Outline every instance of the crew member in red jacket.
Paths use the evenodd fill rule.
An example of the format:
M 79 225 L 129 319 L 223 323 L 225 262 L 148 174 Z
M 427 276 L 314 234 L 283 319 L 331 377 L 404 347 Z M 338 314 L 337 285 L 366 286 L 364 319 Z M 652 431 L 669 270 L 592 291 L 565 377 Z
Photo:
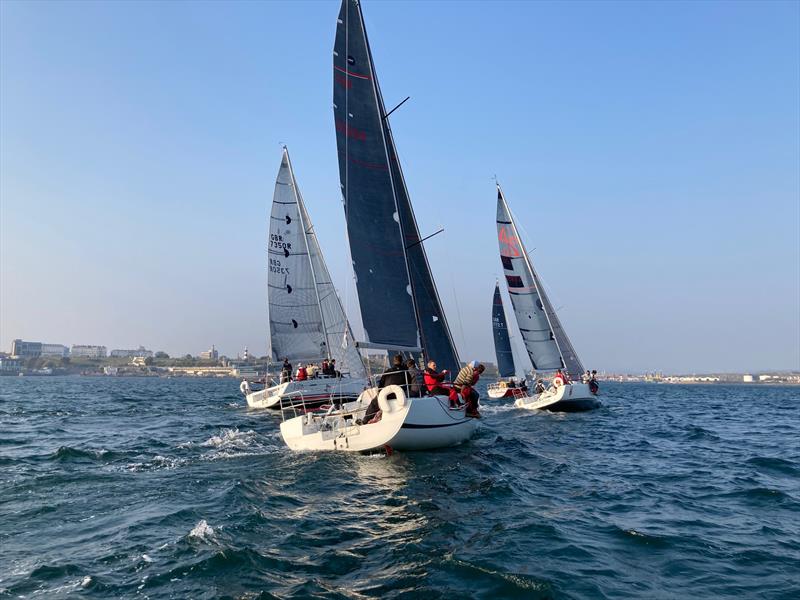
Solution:
M 431 360 L 430 359 L 424 372 L 424 383 L 427 390 L 430 395 L 450 395 L 451 388 L 444 386 L 443 382 L 449 370 L 444 370 L 440 372 L 436 371 L 437 366 L 435 361 Z
M 306 367 L 305 366 L 301 364 L 298 369 L 297 371 L 296 378 L 297 381 L 302 381 L 307 380 L 308 376 Z

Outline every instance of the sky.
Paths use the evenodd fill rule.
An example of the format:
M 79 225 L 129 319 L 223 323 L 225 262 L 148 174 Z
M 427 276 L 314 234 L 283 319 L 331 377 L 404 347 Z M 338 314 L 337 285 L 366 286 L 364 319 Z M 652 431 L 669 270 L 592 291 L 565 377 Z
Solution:
M 563 323 L 587 368 L 612 371 L 712 372 L 800 368 L 800 2 L 382 2 L 363 0 L 363 12 L 386 105 L 411 97 L 390 119 L 422 235 L 445 229 L 425 246 L 462 359 L 494 360 L 490 314 L 495 278 L 502 274 L 495 232 L 496 175 Z M 357 332 L 359 320 L 345 237 L 332 111 L 332 49 L 339 2 L 22 2 L 0 1 L 0 349 L 9 351 L 12 339 L 127 348 L 140 346 L 182 355 L 215 346 L 224 354 L 267 351 L 266 238 L 268 212 L 284 142 L 328 263 Z

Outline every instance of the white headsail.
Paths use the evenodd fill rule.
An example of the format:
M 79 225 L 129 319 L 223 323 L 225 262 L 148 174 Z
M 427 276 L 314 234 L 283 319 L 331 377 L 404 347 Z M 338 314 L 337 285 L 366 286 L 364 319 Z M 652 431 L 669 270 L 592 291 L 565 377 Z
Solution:
M 319 361 L 325 358 L 334 358 L 337 362 L 337 369 L 354 377 L 364 377 L 366 372 L 352 335 L 347 318 L 333 284 L 292 170 L 288 151 L 285 147 L 276 183 L 271 212 L 268 245 L 268 297 L 272 360 L 278 362 L 286 358 L 292 361 Z

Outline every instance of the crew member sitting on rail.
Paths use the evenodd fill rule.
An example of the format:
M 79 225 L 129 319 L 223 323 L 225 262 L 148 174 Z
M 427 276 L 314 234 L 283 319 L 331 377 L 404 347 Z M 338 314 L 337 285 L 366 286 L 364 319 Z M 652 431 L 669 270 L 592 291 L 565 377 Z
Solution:
M 558 369 L 553 379 L 553 387 L 557 388 L 562 386 L 567 383 L 567 379 L 561 369 Z
M 454 382 L 454 387 L 461 395 L 467 405 L 466 415 L 472 417 L 480 417 L 478 409 L 479 394 L 474 388 L 485 369 L 483 364 L 472 362 L 460 370 Z
M 427 367 L 424 371 L 424 382 L 428 392 L 431 395 L 450 395 L 451 388 L 444 386 L 443 382 L 448 372 L 446 369 L 438 373 L 436 369 L 437 366 L 435 361 L 431 360 L 427 363 Z
M 308 378 L 312 379 L 317 377 L 319 371 L 319 367 L 315 364 L 312 363 L 307 366 L 307 372 Z
M 330 368 L 328 359 L 323 359 L 321 367 L 321 371 L 322 375 L 327 375 L 331 374 L 329 372 Z
M 305 366 L 301 364 L 298 369 L 296 375 L 296 380 L 299 381 L 303 381 L 307 380 L 308 376 L 308 374 Z

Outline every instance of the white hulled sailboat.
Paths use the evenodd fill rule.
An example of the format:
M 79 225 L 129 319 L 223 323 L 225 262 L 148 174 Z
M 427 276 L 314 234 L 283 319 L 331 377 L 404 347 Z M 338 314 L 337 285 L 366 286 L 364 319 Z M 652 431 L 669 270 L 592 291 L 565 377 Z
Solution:
M 539 394 L 527 394 L 515 399 L 515 406 L 530 409 L 542 409 L 567 412 L 589 410 L 597 407 L 599 403 L 588 384 L 579 383 L 584 372 L 583 367 L 555 311 L 529 258 L 499 184 L 497 190 L 497 227 L 500 256 L 517 323 L 529 357 L 536 372 L 561 370 L 567 377 L 566 384 L 551 387 Z
M 527 387 L 525 377 L 516 378 L 516 368 L 506 318 L 499 282 L 496 282 L 492 307 L 492 324 L 494 344 L 498 370 L 499 380 L 489 385 L 487 393 L 490 398 L 497 399 L 508 397 L 526 396 Z
M 358 0 L 343 0 L 338 20 L 334 52 L 334 112 L 340 174 L 348 236 L 366 342 L 358 343 L 362 348 L 402 354 L 417 359 L 432 359 L 454 373 L 461 366 L 429 267 L 403 177 L 376 74 Z M 293 449 L 365 451 L 386 447 L 402 450 L 420 450 L 456 445 L 472 436 L 477 421 L 466 416 L 465 408 L 451 408 L 446 396 L 411 397 L 400 385 L 366 389 L 357 401 L 324 412 L 310 413 L 286 420 L 281 424 L 281 433 L 288 446 Z M 364 423 L 366 408 L 374 399 L 381 410 L 380 421 Z
M 274 193 L 270 218 L 268 249 L 268 293 L 271 364 L 281 365 L 284 358 L 296 365 L 309 363 L 316 364 L 333 358 L 341 376 L 320 375 L 301 381 L 288 378 L 284 381 L 272 379 L 265 389 L 253 391 L 246 380 L 240 386 L 250 407 L 275 409 L 301 403 L 307 407 L 356 399 L 367 386 L 366 371 L 352 334 L 346 315 L 332 281 L 296 181 L 289 156 L 288 149 L 284 147 Z

